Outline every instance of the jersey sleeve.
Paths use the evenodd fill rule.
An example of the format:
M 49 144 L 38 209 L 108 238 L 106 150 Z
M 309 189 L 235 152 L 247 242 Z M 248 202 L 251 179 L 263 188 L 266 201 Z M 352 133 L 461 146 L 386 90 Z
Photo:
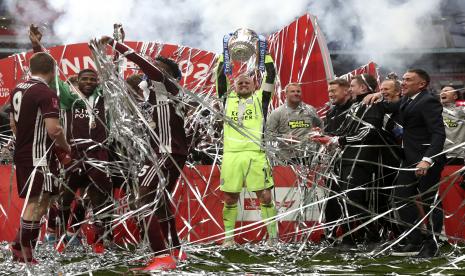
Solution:
M 8 113 L 12 114 L 16 114 L 14 113 L 17 112 L 15 108 L 14 101 L 14 94 L 17 93 L 17 89 L 15 88 L 11 93 L 9 99 L 10 108 L 8 112 Z
M 216 89 L 218 97 L 221 98 L 225 95 L 228 90 L 230 84 L 228 79 L 224 72 L 224 58 L 222 54 L 218 57 L 218 60 L 215 72 L 216 80 Z
M 366 107 L 368 108 L 364 113 L 363 118 L 353 118 L 356 114 L 351 117 L 352 123 L 359 125 L 355 130 L 351 132 L 346 135 L 340 136 L 338 140 L 339 144 L 343 146 L 347 144 L 370 144 L 366 141 L 372 141 L 378 134 L 378 130 L 382 128 L 383 119 L 384 117 L 384 111 L 381 106 L 377 105 L 372 105 L 371 107 Z
M 276 70 L 274 64 L 273 57 L 272 59 L 271 55 L 267 54 L 265 57 L 265 66 L 266 74 L 262 82 L 261 89 L 266 93 L 270 93 L 270 99 L 273 93 L 274 95 L 275 88 Z
M 266 74 L 262 82 L 261 89 L 260 88 L 262 95 L 262 109 L 264 116 L 264 117 L 266 121 L 268 111 L 268 107 L 270 102 L 271 101 L 274 94 L 275 88 L 275 84 L 276 72 L 273 59 L 272 58 L 268 53 L 265 57 L 265 64 Z

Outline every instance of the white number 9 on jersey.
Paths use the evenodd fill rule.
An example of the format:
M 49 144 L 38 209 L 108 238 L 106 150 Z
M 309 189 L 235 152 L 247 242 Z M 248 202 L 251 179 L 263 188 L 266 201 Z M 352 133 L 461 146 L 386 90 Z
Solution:
M 14 112 L 14 116 L 15 122 L 18 122 L 20 111 L 21 104 L 22 98 L 22 93 L 23 92 L 19 91 L 18 92 L 14 94 L 12 103 L 13 103 Z

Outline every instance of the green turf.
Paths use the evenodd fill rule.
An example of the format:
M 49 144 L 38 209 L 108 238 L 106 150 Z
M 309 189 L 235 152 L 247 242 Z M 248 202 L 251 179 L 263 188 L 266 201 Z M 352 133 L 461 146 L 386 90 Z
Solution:
M 394 257 L 387 255 L 372 257 L 365 251 L 342 252 L 336 248 L 327 248 L 322 253 L 315 255 L 318 250 L 318 246 L 310 246 L 297 254 L 298 245 L 280 245 L 280 250 L 273 250 L 255 245 L 248 246 L 225 250 L 219 247 L 206 254 L 202 252 L 191 252 L 189 261 L 181 265 L 173 274 L 185 273 L 228 274 L 258 274 L 262 275 L 273 274 L 279 274 L 312 273 L 316 275 L 407 275 L 440 273 L 440 275 L 465 275 L 465 262 L 458 263 L 458 268 L 444 270 L 449 262 L 465 253 L 465 249 L 446 246 L 441 247 L 441 256 L 430 260 L 421 260 L 413 258 L 399 257 Z M 94 271 L 92 275 L 145 275 L 142 273 L 136 274 L 130 271 L 131 266 L 117 266 L 109 270 Z
M 235 274 L 286 275 L 300 273 L 319 275 L 411 275 L 415 274 L 460 275 L 465 275 L 465 262 L 459 262 L 455 268 L 448 264 L 465 254 L 465 248 L 446 245 L 441 247 L 441 256 L 430 260 L 422 260 L 404 257 L 394 257 L 387 254 L 373 257 L 372 250 L 361 247 L 356 250 L 344 251 L 337 247 L 328 247 L 321 251 L 323 245 L 306 244 L 303 248 L 301 244 L 279 244 L 272 248 L 263 245 L 250 244 L 227 249 L 214 245 L 196 245 L 188 247 L 189 260 L 179 265 L 178 269 L 169 273 L 175 275 L 184 273 L 189 274 Z M 42 264 L 30 270 L 32 275 L 89 275 L 88 271 L 92 271 L 92 275 L 147 275 L 134 272 L 130 269 L 141 267 L 150 257 L 147 249 L 138 249 L 134 251 L 118 250 L 110 250 L 103 255 L 96 255 L 88 253 L 88 249 L 80 249 L 60 255 L 47 247 L 39 249 L 39 260 Z M 21 274 L 26 271 L 19 266 L 12 265 L 9 258 L 5 257 L 0 264 L 0 275 L 12 275 Z M 134 259 L 139 256 L 145 256 L 141 262 Z

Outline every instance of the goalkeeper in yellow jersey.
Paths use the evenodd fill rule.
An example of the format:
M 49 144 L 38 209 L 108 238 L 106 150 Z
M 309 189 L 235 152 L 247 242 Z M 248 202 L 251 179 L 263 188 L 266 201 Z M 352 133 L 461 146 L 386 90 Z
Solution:
M 257 90 L 252 78 L 247 75 L 241 75 L 234 79 L 234 88 L 228 93 L 229 82 L 223 70 L 223 55 L 219 58 L 217 70 L 217 82 L 216 87 L 219 98 L 223 100 L 225 108 L 224 133 L 224 147 L 223 160 L 221 168 L 220 188 L 224 193 L 223 219 L 225 228 L 225 240 L 223 245 L 228 246 L 234 244 L 233 236 L 238 210 L 237 201 L 244 184 L 249 192 L 255 192 L 260 202 L 261 215 L 263 220 L 276 216 L 276 209 L 272 200 L 271 191 L 274 185 L 270 166 L 263 148 L 263 133 L 268 107 L 274 91 L 274 85 L 276 73 L 271 55 L 266 55 L 265 60 L 266 75 L 261 88 Z M 273 220 L 266 221 L 269 241 L 277 240 L 277 223 Z

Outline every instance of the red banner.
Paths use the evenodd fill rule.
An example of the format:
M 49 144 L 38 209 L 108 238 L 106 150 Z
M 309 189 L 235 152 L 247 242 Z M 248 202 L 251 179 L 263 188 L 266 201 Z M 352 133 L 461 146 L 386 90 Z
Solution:
M 328 101 L 327 88 L 328 83 L 334 76 L 331 59 L 324 36 L 318 25 L 314 16 L 308 14 L 299 18 L 283 29 L 269 37 L 270 45 L 270 51 L 273 55 L 280 79 L 280 89 L 284 89 L 289 82 L 299 82 L 302 86 L 302 98 L 304 102 L 315 107 L 321 107 Z M 281 95 L 282 101 L 285 95 Z
M 376 63 L 372 62 L 369 62 L 369 63 L 358 68 L 352 71 L 341 76 L 340 78 L 344 78 L 348 81 L 350 82 L 354 76 L 358 75 L 365 74 L 365 73 L 371 75 L 377 79 L 378 81 L 378 83 L 380 83 L 378 71 Z

